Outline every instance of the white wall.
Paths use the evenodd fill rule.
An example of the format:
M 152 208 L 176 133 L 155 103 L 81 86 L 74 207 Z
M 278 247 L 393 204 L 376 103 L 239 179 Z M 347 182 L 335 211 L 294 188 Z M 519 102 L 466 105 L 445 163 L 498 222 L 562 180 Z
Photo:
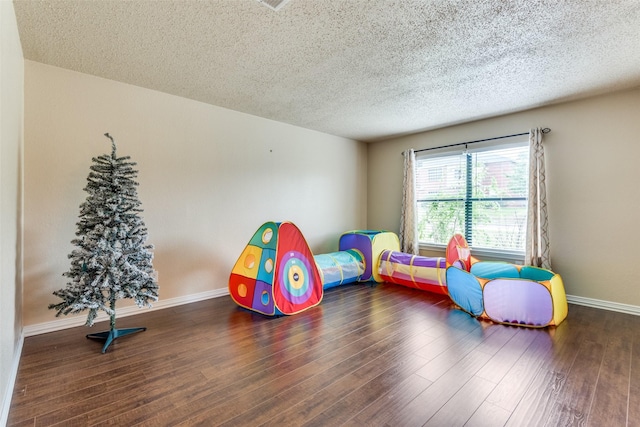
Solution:
M 366 226 L 366 146 L 362 143 L 256 117 L 158 92 L 25 60 L 25 233 L 24 324 L 28 326 L 53 321 L 55 312 L 47 309 L 47 305 L 57 300 L 51 292 L 66 285 L 62 273 L 70 268 L 67 256 L 73 248 L 70 242 L 75 236 L 80 203 L 86 199 L 84 189 L 92 157 L 110 152 L 109 141 L 102 135 L 107 131 L 116 138 L 119 155 L 130 155 L 138 164 L 140 186 L 138 190 L 151 243 L 155 245 L 154 266 L 159 273 L 160 299 L 179 298 L 225 288 L 231 268 L 256 229 L 264 222 L 290 220 L 297 224 L 315 253 L 336 251 L 341 232 Z M 131 305 L 131 301 L 121 301 L 121 306 Z
M 402 187 L 402 151 L 408 148 L 418 149 L 528 131 L 532 127 L 548 127 L 553 130 L 544 138 L 547 172 L 547 184 L 550 224 L 552 265 L 554 270 L 562 275 L 568 293 L 579 297 L 640 306 L 640 294 L 636 267 L 638 255 L 638 215 L 640 211 L 640 138 L 640 88 L 547 107 L 422 133 L 370 145 L 368 153 L 368 227 L 398 230 Z
M 6 422 L 22 340 L 21 280 L 21 194 L 21 154 L 23 134 L 23 98 L 24 64 L 15 15 L 12 2 L 2 1 L 0 5 L 0 202 L 1 206 L 0 213 L 0 426 Z

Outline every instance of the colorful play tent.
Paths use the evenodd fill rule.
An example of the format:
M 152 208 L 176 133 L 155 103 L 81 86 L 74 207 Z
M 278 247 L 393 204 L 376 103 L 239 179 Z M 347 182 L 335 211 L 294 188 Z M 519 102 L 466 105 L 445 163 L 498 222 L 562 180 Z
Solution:
M 568 315 L 568 306 L 561 276 L 545 269 L 500 262 L 481 261 L 472 264 L 469 271 L 453 266 L 447 269 L 447 278 L 449 297 L 463 310 L 474 316 L 491 320 L 498 323 L 535 327 L 559 325 Z
M 399 241 L 395 233 L 380 231 L 358 230 L 345 233 L 340 237 L 340 251 L 314 256 L 299 229 L 290 222 L 267 222 L 256 231 L 234 266 L 229 279 L 229 291 L 233 300 L 242 307 L 267 315 L 289 315 L 297 313 L 319 304 L 322 298 L 324 289 L 355 282 L 379 281 L 377 262 L 382 251 L 388 248 L 399 249 Z
M 386 250 L 394 250 L 398 251 L 400 247 L 398 236 L 394 232 L 375 230 L 357 230 L 344 233 L 340 238 L 339 247 L 341 251 L 354 249 L 361 253 L 365 262 L 365 270 L 360 280 L 363 282 L 375 282 L 380 283 L 384 281 L 380 275 L 379 268 L 379 262 L 381 253 Z
M 393 251 L 383 251 L 379 262 L 381 278 L 385 281 L 436 293 L 448 295 L 461 309 L 472 315 L 499 323 L 533 327 L 541 327 L 558 325 L 567 317 L 568 306 L 561 276 L 545 269 L 500 262 L 480 261 L 470 255 L 470 249 L 463 236 L 455 234 L 447 246 L 445 258 L 426 257 Z
M 233 268 L 229 281 L 229 290 L 232 298 L 239 306 L 267 315 L 294 314 L 319 304 L 323 295 L 322 282 L 314 261 L 312 253 L 299 229 L 290 222 L 277 223 L 267 222 L 256 231 Z
M 341 251 L 314 256 L 300 230 L 290 222 L 267 222 L 256 231 L 234 266 L 229 281 L 229 291 L 233 300 L 242 307 L 267 315 L 289 315 L 301 312 L 320 303 L 325 289 L 354 282 L 389 282 L 449 296 L 461 309 L 474 316 L 501 323 L 534 327 L 557 325 L 565 319 L 568 311 L 566 297 L 561 277 L 549 270 L 506 263 L 479 261 L 471 256 L 469 246 L 462 235 L 454 235 L 447 246 L 445 258 L 424 257 L 400 252 L 397 234 L 386 231 L 358 230 L 345 233 L 340 237 L 339 247 Z

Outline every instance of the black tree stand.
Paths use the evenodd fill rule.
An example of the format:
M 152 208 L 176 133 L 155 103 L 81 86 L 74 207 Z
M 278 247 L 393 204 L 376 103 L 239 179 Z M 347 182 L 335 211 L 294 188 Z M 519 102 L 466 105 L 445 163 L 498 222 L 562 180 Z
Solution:
M 111 298 L 111 307 L 112 313 L 110 316 L 110 330 L 86 335 L 86 338 L 91 339 L 97 339 L 106 341 L 102 349 L 102 353 L 104 354 L 110 345 L 115 339 L 128 335 L 139 332 L 146 331 L 147 327 L 138 327 L 132 328 L 116 329 L 115 325 L 116 321 L 115 308 L 115 304 L 116 300 L 113 298 Z

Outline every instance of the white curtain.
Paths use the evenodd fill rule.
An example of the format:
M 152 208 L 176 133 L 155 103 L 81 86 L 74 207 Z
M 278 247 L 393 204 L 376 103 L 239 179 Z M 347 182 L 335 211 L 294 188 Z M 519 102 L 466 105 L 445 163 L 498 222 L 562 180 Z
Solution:
M 530 149 L 529 188 L 527 222 L 526 246 L 525 255 L 525 264 L 547 269 L 551 269 L 549 245 L 547 205 L 546 192 L 546 180 L 544 150 L 542 143 L 543 135 L 542 128 L 530 129 L 529 138 Z
M 402 203 L 402 209 L 400 229 L 400 243 L 402 252 L 413 254 L 418 254 L 419 249 L 418 240 L 418 234 L 416 217 L 417 213 L 416 188 L 415 153 L 412 148 L 403 152 L 404 160 L 403 194 Z

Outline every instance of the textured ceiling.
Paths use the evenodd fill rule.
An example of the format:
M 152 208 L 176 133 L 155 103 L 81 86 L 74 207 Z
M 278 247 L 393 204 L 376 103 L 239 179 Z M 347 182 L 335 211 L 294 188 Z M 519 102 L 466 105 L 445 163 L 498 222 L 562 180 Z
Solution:
M 277 13 L 255 0 L 97 1 L 14 1 L 24 58 L 152 89 L 307 128 L 364 141 L 372 141 L 640 85 L 640 0 L 504 0 L 332 0 L 289 0 Z

